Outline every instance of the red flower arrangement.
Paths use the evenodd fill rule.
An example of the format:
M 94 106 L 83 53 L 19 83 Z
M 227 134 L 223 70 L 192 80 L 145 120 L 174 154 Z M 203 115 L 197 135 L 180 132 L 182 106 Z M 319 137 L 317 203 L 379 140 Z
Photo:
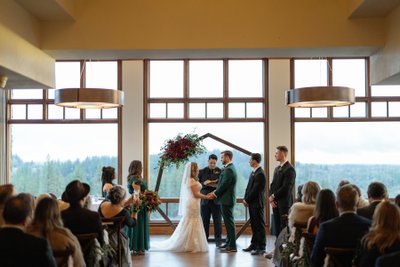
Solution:
M 158 194 L 155 192 L 148 190 L 146 190 L 142 193 L 140 193 L 138 198 L 134 199 L 131 205 L 131 212 L 133 213 L 137 213 L 143 210 L 152 212 L 156 210 L 157 208 L 162 202 Z
M 160 158 L 158 163 L 160 167 L 161 166 L 165 168 L 171 166 L 169 165 L 175 164 L 178 169 L 181 163 L 182 164 L 188 161 L 191 156 L 197 155 L 201 154 L 205 152 L 205 148 L 202 144 L 202 139 L 196 134 L 187 134 L 183 136 L 180 134 L 172 139 L 167 140 L 161 148 Z
M 156 210 L 157 208 L 162 202 L 160 199 L 159 195 L 157 193 L 150 190 L 145 190 L 144 193 L 140 194 L 140 198 L 142 205 L 143 208 L 146 208 L 147 211 L 152 212 Z

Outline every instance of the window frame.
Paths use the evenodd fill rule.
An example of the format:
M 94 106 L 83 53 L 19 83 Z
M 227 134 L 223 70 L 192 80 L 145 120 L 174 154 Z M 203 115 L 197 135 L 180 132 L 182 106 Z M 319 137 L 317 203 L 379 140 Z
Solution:
M 112 123 L 116 123 L 118 131 L 117 135 L 118 137 L 117 143 L 118 163 L 118 184 L 122 184 L 122 107 L 117 107 L 117 118 L 113 119 L 102 119 L 102 109 L 100 112 L 101 119 L 85 119 L 85 109 L 80 109 L 80 119 L 65 119 L 65 108 L 63 108 L 63 119 L 48 119 L 48 105 L 54 104 L 54 99 L 48 99 L 48 89 L 37 88 L 43 90 L 43 95 L 42 99 L 11 99 L 11 90 L 7 91 L 6 99 L 6 119 L 7 117 L 6 128 L 7 135 L 6 137 L 7 143 L 6 147 L 7 163 L 6 178 L 7 182 L 11 182 L 11 145 L 10 126 L 13 124 L 94 124 L 99 123 L 103 124 Z M 30 104 L 41 104 L 43 108 L 42 119 L 28 119 L 28 110 L 27 106 Z M 11 106 L 14 104 L 19 104 L 26 105 L 26 111 L 25 119 L 11 119 Z M 59 60 L 58 62 L 80 62 L 80 86 L 85 88 L 86 82 L 85 78 L 86 76 L 86 71 L 85 64 L 89 61 L 83 60 Z M 117 62 L 117 86 L 118 90 L 122 90 L 122 60 L 98 60 L 98 62 Z

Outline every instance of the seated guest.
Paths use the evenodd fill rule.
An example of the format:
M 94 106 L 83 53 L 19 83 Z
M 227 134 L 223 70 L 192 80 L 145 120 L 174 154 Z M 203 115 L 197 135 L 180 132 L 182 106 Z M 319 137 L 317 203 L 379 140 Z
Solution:
M 313 216 L 309 220 L 307 226 L 307 231 L 308 233 L 316 235 L 318 231 L 319 225 L 324 222 L 332 219 L 338 217 L 338 212 L 335 203 L 335 195 L 331 190 L 327 189 L 323 189 L 318 193 L 315 207 Z
M 398 194 L 395 198 L 395 203 L 399 208 L 400 206 L 400 194 Z
M 379 203 L 387 198 L 387 191 L 386 186 L 382 183 L 378 182 L 374 182 L 369 185 L 368 190 L 368 199 L 370 203 L 368 206 L 361 208 L 357 209 L 357 214 L 366 218 L 372 220 L 372 219 L 375 209 Z
M 396 205 L 386 201 L 382 201 L 377 207 L 374 215 L 371 230 L 361 239 L 361 247 L 356 256 L 354 262 L 355 266 L 366 267 L 374 267 L 378 257 L 388 253 L 399 252 L 400 250 L 400 210 Z
M 24 233 L 26 227 L 29 223 L 32 210 L 30 205 L 23 198 L 16 196 L 18 197 L 11 197 L 5 204 L 3 214 L 5 223 L 0 230 L 0 266 L 5 267 L 15 267 L 19 266 L 28 267 L 49 267 L 47 266 L 55 267 L 56 263 L 52 255 L 52 252 L 46 240 Z
M 74 180 L 67 185 L 65 192 L 65 199 L 70 205 L 70 207 L 60 213 L 65 227 L 69 229 L 74 235 L 82 234 L 97 233 L 97 238 L 101 245 L 105 244 L 104 243 L 102 226 L 100 217 L 98 213 L 84 208 L 83 206 L 90 191 L 90 186 L 77 180 Z M 81 247 L 86 244 L 81 243 Z
M 15 190 L 13 185 L 11 184 L 3 184 L 5 185 L 0 185 L 0 226 L 1 228 L 4 223 L 3 216 L 3 212 L 4 206 L 7 200 L 14 195 L 15 195 Z
M 100 216 L 106 218 L 123 217 L 124 219 L 122 226 L 125 227 L 132 227 L 136 225 L 137 213 L 132 213 L 132 218 L 129 211 L 124 207 L 128 202 L 132 202 L 132 198 L 125 202 L 126 192 L 121 186 L 115 186 L 109 190 L 108 197 L 109 201 L 105 201 L 101 204 L 99 208 L 99 212 Z M 129 240 L 125 233 L 124 229 L 121 229 L 120 237 L 121 237 L 123 253 L 122 251 L 123 256 L 122 260 L 123 266 L 131 266 L 131 258 L 129 246 Z M 108 231 L 109 233 L 110 243 L 117 247 L 118 237 L 114 228 L 109 228 Z
M 112 181 L 115 179 L 115 168 L 109 166 L 107 167 L 103 167 L 102 170 L 102 195 L 103 197 L 107 197 L 109 191 L 114 185 Z
M 358 194 L 355 188 L 351 185 L 344 185 L 338 190 L 336 203 L 340 216 L 338 217 L 320 224 L 319 229 L 314 244 L 311 257 L 311 261 L 314 267 L 318 267 L 323 266 L 325 257 L 326 255 L 324 251 L 325 247 L 354 248 L 362 237 L 368 230 L 371 224 L 371 221 L 356 214 L 356 204 L 358 201 Z M 351 266 L 352 256 L 338 256 L 338 260 L 342 263 L 343 266 Z
M 34 212 L 36 204 L 35 198 L 32 194 L 24 192 L 20 193 L 17 196 L 21 197 L 23 199 L 27 202 L 28 202 L 31 207 L 32 211 L 32 213 Z M 33 216 L 33 214 L 30 215 Z
M 27 233 L 37 237 L 47 239 L 53 251 L 64 251 L 69 250 L 73 252 L 69 260 L 71 264 L 67 266 L 79 267 L 86 266 L 84 260 L 79 242 L 69 229 L 63 227 L 57 201 L 49 197 L 47 198 L 42 198 L 37 204 L 33 220 L 30 226 L 27 227 Z M 57 266 L 64 266 L 66 265 L 62 265 L 64 258 L 56 258 Z
M 369 204 L 368 200 L 364 199 L 362 196 L 361 191 L 359 187 L 353 184 L 352 184 L 347 180 L 341 180 L 338 185 L 336 193 L 336 195 L 338 191 L 342 186 L 351 184 L 356 190 L 359 198 L 357 204 L 357 208 L 361 208 L 369 205 Z
M 65 191 L 62 193 L 61 200 L 58 200 L 58 204 L 60 212 L 62 212 L 62 211 L 67 209 L 68 207 L 69 209 L 70 204 L 68 203 Z
M 298 186 L 297 191 L 296 202 L 301 202 L 302 200 L 302 189 L 304 185 L 305 184 L 302 184 Z
M 390 267 L 397 266 L 400 261 L 400 251 L 397 252 L 391 253 L 390 253 L 379 257 L 376 262 L 375 267 Z
M 318 194 L 320 190 L 320 187 L 318 183 L 311 181 L 306 182 L 302 188 L 302 202 L 297 202 L 292 205 L 288 218 L 288 224 L 290 228 L 291 237 L 290 237 L 289 241 L 294 241 L 294 237 L 295 231 L 294 224 L 296 223 L 303 224 L 307 224 L 308 220 L 312 216 L 314 212 L 316 199 Z
M 281 249 L 282 245 L 288 243 L 288 242 L 293 243 L 299 242 L 301 240 L 295 240 L 295 233 L 296 229 L 294 226 L 295 223 L 306 224 L 308 220 L 313 214 L 315 206 L 316 197 L 320 189 L 318 183 L 311 181 L 308 182 L 306 182 L 302 188 L 302 202 L 297 202 L 293 204 L 290 210 L 288 218 L 288 226 L 290 230 L 290 235 L 288 238 L 287 229 L 288 228 L 284 228 L 278 236 L 275 245 L 275 252 L 273 256 L 273 261 L 276 266 L 280 266 L 282 261 L 282 251 Z

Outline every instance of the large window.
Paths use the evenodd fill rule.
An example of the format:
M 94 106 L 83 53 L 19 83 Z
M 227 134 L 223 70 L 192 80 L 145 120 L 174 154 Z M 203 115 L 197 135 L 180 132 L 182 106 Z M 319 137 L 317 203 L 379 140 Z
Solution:
M 340 85 L 355 88 L 356 98 L 356 103 L 348 107 L 295 109 L 293 121 L 295 128 L 295 156 L 298 185 L 310 180 L 318 181 L 322 187 L 330 188 L 335 191 L 340 180 L 345 179 L 359 186 L 365 198 L 369 182 L 378 181 L 385 183 L 388 188 L 390 196 L 393 197 L 400 193 L 400 188 L 396 182 L 400 174 L 400 164 L 397 159 L 400 158 L 400 151 L 397 147 L 400 116 L 400 86 L 369 86 L 368 75 L 368 59 L 328 59 L 326 60 L 294 60 L 294 87 L 321 85 Z
M 114 166 L 118 171 L 118 109 L 91 109 L 83 110 L 72 108 L 64 108 L 54 105 L 54 90 L 31 89 L 27 90 L 13 89 L 9 95 L 8 105 L 10 110 L 8 119 L 11 157 L 10 166 L 10 181 L 15 185 L 18 192 L 29 192 L 35 195 L 42 193 L 53 193 L 60 196 L 67 183 L 74 179 L 78 179 L 91 185 L 91 195 L 101 195 L 101 167 L 106 166 Z M 118 89 L 118 71 L 117 62 L 93 62 L 69 61 L 69 62 L 56 62 L 56 88 L 78 87 L 82 84 L 88 87 Z
M 265 93 L 265 61 L 261 60 L 174 60 L 172 61 L 147 61 L 148 78 L 146 117 L 148 157 L 147 162 L 148 170 L 147 175 L 151 187 L 155 186 L 158 170 L 158 155 L 165 140 L 173 137 L 180 133 L 184 134 L 194 132 L 200 135 L 210 133 L 249 151 L 264 154 L 266 106 Z M 220 152 L 226 149 L 234 151 L 234 162 L 238 171 L 238 181 L 236 189 L 237 197 L 242 199 L 251 169 L 248 162 L 250 156 L 209 138 L 203 140 L 208 152 L 192 160 L 198 163 L 200 168 L 206 167 L 209 154 L 214 153 L 219 157 Z M 177 213 L 178 205 L 177 200 L 179 196 L 183 166 L 176 170 L 174 166 L 164 170 L 159 192 L 161 197 L 171 199 L 170 203 L 165 203 L 161 206 L 171 219 L 179 219 Z M 244 221 L 247 217 L 246 211 L 243 205 L 237 204 L 235 210 L 235 219 Z M 153 213 L 152 220 L 161 219 L 159 214 Z

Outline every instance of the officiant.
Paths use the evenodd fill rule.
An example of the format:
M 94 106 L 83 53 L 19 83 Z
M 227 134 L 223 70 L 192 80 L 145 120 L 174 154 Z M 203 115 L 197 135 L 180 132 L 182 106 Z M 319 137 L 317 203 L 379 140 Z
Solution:
M 211 215 L 212 215 L 214 226 L 214 233 L 215 241 L 218 248 L 221 244 L 222 224 L 221 208 L 220 204 L 217 204 L 216 200 L 212 199 L 201 199 L 201 214 L 206 235 L 208 241 L 209 237 L 209 228 Z M 214 191 L 217 186 L 219 178 L 221 173 L 221 169 L 216 166 L 218 159 L 215 154 L 210 154 L 208 161 L 208 166 L 201 170 L 198 175 L 199 181 L 202 185 L 201 193 L 206 195 Z

